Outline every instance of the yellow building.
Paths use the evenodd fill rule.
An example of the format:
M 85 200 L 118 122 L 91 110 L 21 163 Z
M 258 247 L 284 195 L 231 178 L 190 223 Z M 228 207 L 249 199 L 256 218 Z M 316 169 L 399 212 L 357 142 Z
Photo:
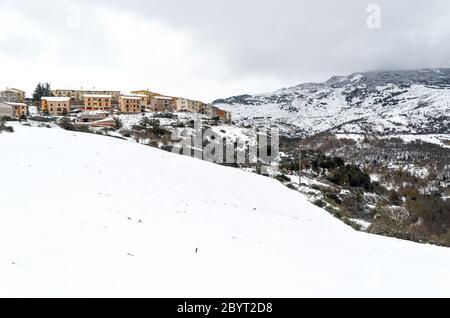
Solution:
M 177 98 L 175 99 L 176 111 L 183 112 L 201 113 L 202 108 L 204 104 L 202 102 L 183 98 Z
M 41 105 L 41 111 L 45 113 L 47 113 L 53 116 L 59 116 L 68 114 L 70 111 L 70 98 L 68 97 L 42 97 L 41 100 L 42 104 Z
M 157 93 L 147 90 L 135 90 L 137 91 L 132 91 L 129 93 L 134 94 L 141 95 L 145 95 L 147 96 L 149 101 L 151 101 L 151 99 L 157 96 L 162 96 L 161 94 Z
M 110 111 L 112 107 L 112 96 L 110 95 L 88 94 L 87 94 L 83 96 L 84 104 L 84 105 L 83 109 L 89 111 Z
M 119 97 L 119 110 L 124 113 L 138 113 L 142 112 L 148 108 L 148 99 L 147 95 L 143 94 L 126 94 Z
M 108 90 L 98 90 L 94 89 L 90 90 L 82 89 L 78 90 L 66 89 L 57 89 L 52 91 L 55 96 L 60 97 L 67 97 L 71 98 L 72 103 L 81 105 L 84 101 L 84 95 L 111 95 L 111 101 L 113 104 L 117 104 L 120 95 L 120 91 Z
M 25 99 L 25 92 L 21 90 L 13 88 L 8 88 L 0 91 L 0 101 L 7 102 L 23 103 Z

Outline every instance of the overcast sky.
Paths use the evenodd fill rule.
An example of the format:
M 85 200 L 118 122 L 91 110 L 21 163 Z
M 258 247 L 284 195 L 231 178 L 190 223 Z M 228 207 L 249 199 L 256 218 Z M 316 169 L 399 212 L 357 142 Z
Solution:
M 0 0 L 0 88 L 9 87 L 23 88 L 30 95 L 38 81 L 49 81 L 53 88 L 73 87 L 106 88 L 121 90 L 148 89 L 167 94 L 211 101 L 217 98 L 239 94 L 267 92 L 305 82 L 326 80 L 333 75 L 343 75 L 360 71 L 383 69 L 403 69 L 450 66 L 450 0 L 387 0 L 383 1 L 347 0 L 336 1 L 332 0 L 176 0 L 70 0 Z

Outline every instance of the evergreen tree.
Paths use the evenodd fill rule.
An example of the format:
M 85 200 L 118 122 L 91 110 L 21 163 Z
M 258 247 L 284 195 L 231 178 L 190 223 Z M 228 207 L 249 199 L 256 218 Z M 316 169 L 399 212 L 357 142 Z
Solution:
M 53 96 L 50 85 L 49 83 L 39 83 L 34 91 L 33 96 L 33 100 L 36 102 L 40 101 L 42 97 L 46 97 Z

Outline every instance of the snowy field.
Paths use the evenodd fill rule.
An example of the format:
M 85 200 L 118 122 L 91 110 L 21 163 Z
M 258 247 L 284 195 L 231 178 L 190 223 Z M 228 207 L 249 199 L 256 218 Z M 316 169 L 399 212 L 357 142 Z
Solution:
M 450 249 L 385 238 L 357 232 L 308 202 L 304 196 L 274 180 L 236 169 L 228 168 L 186 157 L 178 156 L 135 143 L 102 136 L 70 132 L 55 128 L 23 127 L 16 123 L 14 134 L 0 133 L 2 180 L 0 187 L 1 204 L 0 241 L 0 297 L 56 297 L 332 297 L 450 296 Z

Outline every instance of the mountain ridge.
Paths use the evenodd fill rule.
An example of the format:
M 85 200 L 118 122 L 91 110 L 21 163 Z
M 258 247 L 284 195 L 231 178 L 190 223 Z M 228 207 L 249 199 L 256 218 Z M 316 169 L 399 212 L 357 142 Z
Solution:
M 325 131 L 345 133 L 376 133 L 380 134 L 397 133 L 450 133 L 450 70 L 449 68 L 396 71 L 376 71 L 355 73 L 344 76 L 334 76 L 322 83 L 307 83 L 280 89 L 270 93 L 252 95 L 246 94 L 216 100 L 212 103 L 233 112 L 234 119 L 238 124 L 254 126 L 278 127 L 283 135 L 294 137 L 306 136 Z

